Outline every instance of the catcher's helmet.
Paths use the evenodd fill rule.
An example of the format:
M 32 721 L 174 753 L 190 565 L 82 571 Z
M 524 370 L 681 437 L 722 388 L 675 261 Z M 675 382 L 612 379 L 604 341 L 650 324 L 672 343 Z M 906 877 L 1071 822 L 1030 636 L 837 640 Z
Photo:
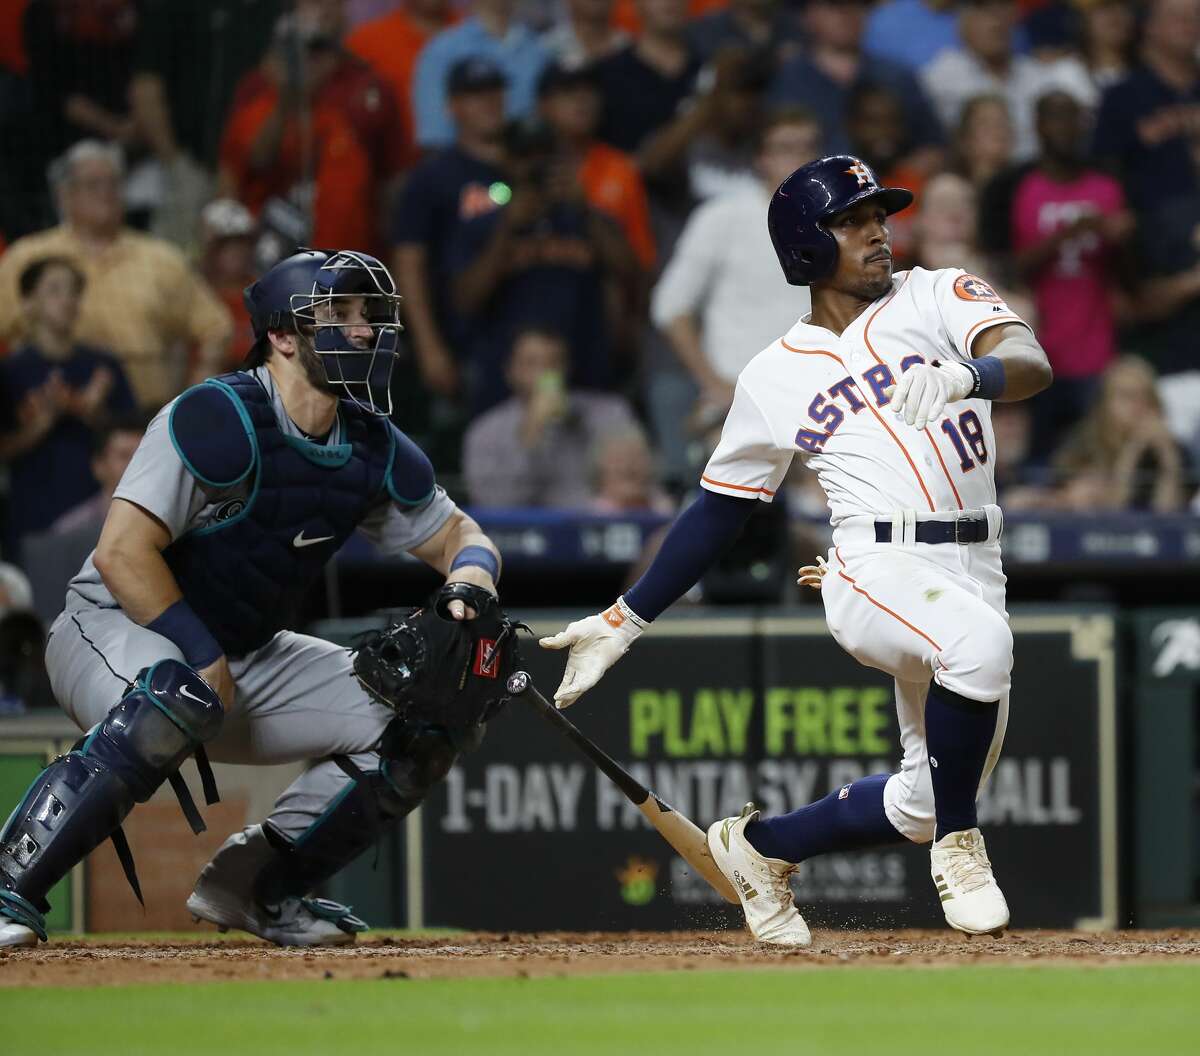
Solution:
M 396 357 L 399 333 L 399 297 L 390 271 L 375 257 L 355 251 L 326 251 L 305 249 L 281 261 L 243 292 L 256 339 L 246 365 L 257 365 L 264 360 L 268 330 L 283 329 L 309 332 L 329 383 L 342 389 L 348 398 L 373 415 L 391 414 L 390 378 Z M 362 298 L 365 324 L 370 326 L 375 340 L 367 347 L 357 347 L 345 332 L 337 301 L 346 298 Z
M 768 228 L 787 282 L 793 285 L 808 285 L 833 274 L 837 260 L 837 242 L 823 223 L 832 216 L 868 199 L 878 198 L 889 215 L 904 209 L 913 201 L 913 194 L 906 189 L 881 187 L 872 169 L 860 159 L 849 155 L 835 155 L 816 160 L 795 171 L 775 191 L 768 209 Z

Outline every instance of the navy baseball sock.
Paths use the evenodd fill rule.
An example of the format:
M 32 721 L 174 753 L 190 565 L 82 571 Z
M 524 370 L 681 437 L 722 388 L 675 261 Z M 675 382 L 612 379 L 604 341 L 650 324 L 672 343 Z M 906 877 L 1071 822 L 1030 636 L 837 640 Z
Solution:
M 930 686 L 925 705 L 925 726 L 935 804 L 936 822 L 935 840 L 939 840 L 949 833 L 977 827 L 976 798 L 989 750 L 995 733 L 999 701 L 979 702 L 968 699 L 934 683 Z
M 753 848 L 766 857 L 797 863 L 823 853 L 854 850 L 870 846 L 905 841 L 888 819 L 883 808 L 883 789 L 890 775 L 882 774 L 862 778 L 831 793 L 823 799 L 787 814 L 746 824 L 745 835 Z

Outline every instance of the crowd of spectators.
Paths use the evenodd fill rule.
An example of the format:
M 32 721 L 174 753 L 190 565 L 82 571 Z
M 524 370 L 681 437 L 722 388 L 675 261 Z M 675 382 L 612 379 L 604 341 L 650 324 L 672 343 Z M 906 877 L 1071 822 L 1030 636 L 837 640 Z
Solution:
M 1001 496 L 1016 508 L 1184 510 L 1194 501 L 1200 431 L 1200 0 L 235 0 L 12 0 L 0 25 L 0 456 L 7 473 L 1 556 L 8 561 L 93 532 L 143 419 L 193 380 L 237 366 L 251 339 L 240 289 L 297 245 L 362 248 L 388 260 L 406 301 L 405 359 L 394 380 L 397 422 L 426 448 L 457 498 L 481 507 L 668 511 L 695 479 L 744 363 L 808 309 L 808 291 L 783 282 L 765 229 L 764 210 L 772 189 L 797 166 L 824 153 L 854 151 L 918 199 L 892 222 L 899 266 L 962 267 L 984 274 L 1035 328 L 1055 367 L 1055 386 L 1027 405 L 995 407 Z M 790 490 L 797 508 L 813 508 L 812 483 L 799 467 Z

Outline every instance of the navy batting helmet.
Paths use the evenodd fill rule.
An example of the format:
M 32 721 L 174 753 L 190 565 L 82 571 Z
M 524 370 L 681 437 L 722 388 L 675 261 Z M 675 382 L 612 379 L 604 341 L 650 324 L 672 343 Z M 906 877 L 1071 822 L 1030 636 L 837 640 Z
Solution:
M 775 191 L 768 209 L 768 228 L 787 282 L 793 285 L 809 285 L 833 274 L 837 261 L 837 242 L 823 223 L 836 214 L 867 200 L 878 199 L 889 215 L 906 208 L 913 200 L 913 194 L 906 189 L 881 187 L 871 168 L 860 159 L 849 155 L 835 155 L 816 160 L 795 171 Z
M 329 384 L 341 388 L 347 397 L 372 414 L 391 414 L 390 380 L 398 346 L 400 299 L 390 272 L 376 257 L 354 251 L 325 251 L 306 249 L 282 260 L 243 292 L 257 341 L 245 364 L 255 366 L 264 360 L 269 330 L 303 330 L 311 339 Z M 364 323 L 347 322 L 344 309 L 347 298 L 362 298 Z M 345 330 L 370 326 L 373 338 L 369 345 L 352 340 Z

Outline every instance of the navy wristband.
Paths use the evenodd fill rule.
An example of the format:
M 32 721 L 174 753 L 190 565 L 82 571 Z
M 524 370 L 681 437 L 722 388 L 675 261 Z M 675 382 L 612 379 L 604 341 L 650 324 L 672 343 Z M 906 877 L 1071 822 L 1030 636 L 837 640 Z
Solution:
M 454 559 L 450 567 L 450 573 L 464 566 L 473 566 L 481 568 L 488 572 L 494 583 L 498 583 L 500 572 L 499 562 L 495 554 L 488 548 L 481 545 L 469 545 L 460 550 Z
M 994 400 L 1003 395 L 1006 383 L 1006 375 L 1003 361 L 994 356 L 985 356 L 970 361 L 966 364 L 975 376 L 975 383 L 969 397 Z
M 221 657 L 224 651 L 201 620 L 185 600 L 179 599 L 145 627 L 150 630 L 168 639 L 180 649 L 187 664 L 197 671 L 208 666 Z

